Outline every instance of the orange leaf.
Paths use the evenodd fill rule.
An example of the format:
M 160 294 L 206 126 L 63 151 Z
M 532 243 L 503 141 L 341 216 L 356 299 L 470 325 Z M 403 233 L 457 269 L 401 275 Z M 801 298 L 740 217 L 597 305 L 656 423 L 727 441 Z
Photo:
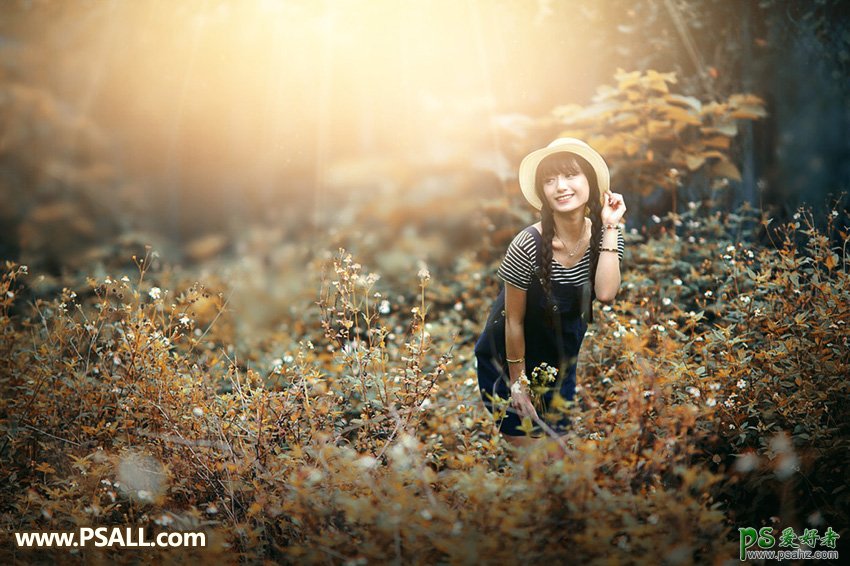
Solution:
M 57 471 L 47 462 L 41 462 L 35 469 L 36 471 L 47 474 L 53 474 Z
M 838 264 L 837 256 L 838 255 L 833 253 L 828 255 L 825 261 L 825 263 L 827 267 L 830 271 Z

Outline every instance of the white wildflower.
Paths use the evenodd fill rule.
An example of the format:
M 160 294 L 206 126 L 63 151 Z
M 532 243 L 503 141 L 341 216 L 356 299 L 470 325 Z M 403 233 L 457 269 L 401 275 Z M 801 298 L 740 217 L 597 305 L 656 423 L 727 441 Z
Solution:
M 736 471 L 744 473 L 749 472 L 757 468 L 759 460 L 758 456 L 751 452 L 743 453 L 735 460 L 734 468 Z
M 662 300 L 662 304 L 665 306 L 669 306 L 672 302 L 671 298 L 665 297 Z
M 659 223 L 661 222 L 661 218 L 656 215 L 652 215 L 652 219 L 655 223 Z
M 199 418 L 203 416 L 204 414 L 204 410 L 200 407 L 195 407 L 192 412 L 194 416 Z
M 386 314 L 390 313 L 390 302 L 385 299 L 381 301 L 379 308 L 379 312 L 382 314 Z
M 736 384 L 739 389 L 743 389 L 746 388 L 747 384 L 745 380 L 741 379 L 739 379 Z
M 679 278 L 678 277 L 673 279 L 673 283 L 678 286 L 681 286 L 683 283 L 683 281 Z
M 691 386 L 690 386 L 686 388 L 686 391 L 691 395 L 696 398 L 700 397 L 701 393 L 700 390 L 695 387 Z
M 158 287 L 153 287 L 149 290 L 148 294 L 152 299 L 157 300 L 161 298 L 162 290 Z

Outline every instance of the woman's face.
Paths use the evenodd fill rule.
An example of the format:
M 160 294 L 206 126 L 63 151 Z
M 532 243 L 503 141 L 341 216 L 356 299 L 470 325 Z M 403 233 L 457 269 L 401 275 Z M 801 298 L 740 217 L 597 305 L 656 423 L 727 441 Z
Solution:
M 567 212 L 579 209 L 583 213 L 589 198 L 590 190 L 588 179 L 582 171 L 553 173 L 542 178 L 543 195 L 553 212 Z

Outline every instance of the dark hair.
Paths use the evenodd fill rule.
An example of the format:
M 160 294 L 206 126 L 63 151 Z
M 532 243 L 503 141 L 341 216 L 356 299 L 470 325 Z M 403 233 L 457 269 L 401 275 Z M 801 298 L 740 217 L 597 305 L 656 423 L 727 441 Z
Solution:
M 587 322 L 593 322 L 592 302 L 595 298 L 594 284 L 599 254 L 599 242 L 602 236 L 602 229 L 600 193 L 596 173 L 592 166 L 582 157 L 568 152 L 558 152 L 548 156 L 539 163 L 536 172 L 535 191 L 542 204 L 540 215 L 542 227 L 542 249 L 541 282 L 547 299 L 546 322 L 550 327 L 554 324 L 551 276 L 551 266 L 553 254 L 552 246 L 555 230 L 553 212 L 543 192 L 543 180 L 559 174 L 573 174 L 581 172 L 586 176 L 589 186 L 589 195 L 585 213 L 591 220 L 589 283 L 590 289 L 590 302 L 581 306 L 588 311 Z

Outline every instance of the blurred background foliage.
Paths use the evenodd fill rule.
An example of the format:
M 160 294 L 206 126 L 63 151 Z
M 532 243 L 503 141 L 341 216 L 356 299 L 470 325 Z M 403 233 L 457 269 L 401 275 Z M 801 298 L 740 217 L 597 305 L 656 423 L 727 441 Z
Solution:
M 0 7 L 0 119 L 3 123 L 0 253 L 56 273 L 120 260 L 143 241 L 159 243 L 170 260 L 200 260 L 239 250 L 235 238 L 249 227 L 267 226 L 283 241 L 305 241 L 312 253 L 328 232 L 371 216 L 382 223 L 400 209 L 398 224 L 419 238 L 478 228 L 470 219 L 499 198 L 518 204 L 514 173 L 521 156 L 566 129 L 598 142 L 617 175 L 615 187 L 629 202 L 628 227 L 642 227 L 652 214 L 681 211 L 687 200 L 707 199 L 726 207 L 747 202 L 785 218 L 804 200 L 818 208 L 850 179 L 847 71 L 850 49 L 846 12 L 839 1 L 537 1 L 397 2 L 382 0 L 332 2 L 196 0 L 174 4 L 149 1 L 60 2 L 49 0 L 12 0 Z M 719 120 L 713 138 L 680 134 L 695 118 Z M 662 92 L 623 83 L 651 71 Z M 439 258 L 440 248 L 417 247 L 418 260 Z

